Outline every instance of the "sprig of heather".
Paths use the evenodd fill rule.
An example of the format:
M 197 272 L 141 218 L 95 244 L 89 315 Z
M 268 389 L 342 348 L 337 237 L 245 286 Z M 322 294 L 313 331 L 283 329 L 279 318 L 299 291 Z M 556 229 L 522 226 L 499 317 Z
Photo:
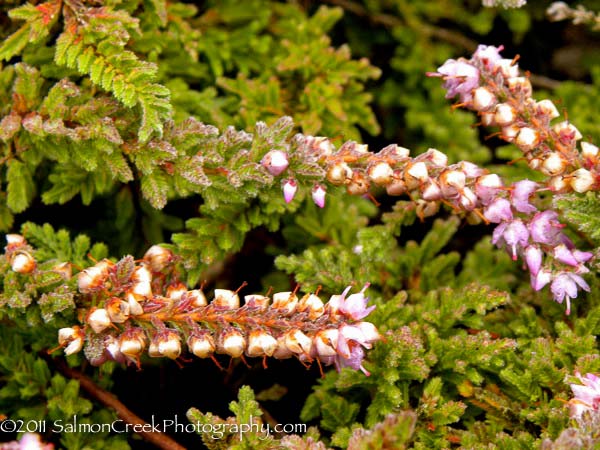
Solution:
M 577 383 L 571 383 L 570 386 L 574 396 L 569 402 L 571 416 L 577 423 L 581 431 L 588 434 L 593 439 L 600 439 L 600 378 L 596 375 L 588 372 L 584 377 L 579 373 L 575 373 Z
M 367 307 L 366 284 L 359 293 L 350 294 L 350 285 L 339 295 L 333 295 L 326 304 L 315 292 L 298 297 L 296 291 L 275 293 L 270 297 L 262 295 L 246 295 L 244 305 L 240 306 L 239 290 L 215 289 L 213 301 L 209 302 L 202 289 L 188 290 L 178 275 L 177 258 L 170 250 L 155 245 L 150 248 L 138 263 L 129 255 L 114 263 L 106 258 L 77 273 L 77 304 L 84 308 L 82 324 L 60 329 L 58 333 L 59 346 L 68 355 L 84 350 L 86 356 L 93 365 L 100 365 L 109 360 L 140 365 L 140 358 L 145 352 L 151 357 L 180 358 L 186 346 L 189 353 L 201 358 L 214 358 L 215 352 L 236 358 L 255 357 L 282 359 L 296 357 L 304 364 L 334 365 L 338 369 L 349 367 L 369 373 L 362 364 L 365 354 L 380 337 L 376 327 L 371 323 L 363 320 L 376 306 Z M 36 265 L 33 249 L 21 235 L 7 235 L 6 256 L 14 272 L 35 275 Z M 71 278 L 71 265 L 62 264 L 52 269 L 61 273 L 65 279 Z
M 508 250 L 514 261 L 521 257 L 531 274 L 531 285 L 537 291 L 549 284 L 554 299 L 560 303 L 566 302 L 566 313 L 570 314 L 571 307 L 570 300 L 576 298 L 580 289 L 589 291 L 589 286 L 581 276 L 590 270 L 584 265 L 593 257 L 592 253 L 580 251 L 562 231 L 564 225 L 559 222 L 557 212 L 540 210 L 531 202 L 536 192 L 545 187 L 528 179 L 506 186 L 499 176 L 472 163 L 464 161 L 449 165 L 447 156 L 434 148 L 413 158 L 408 149 L 392 144 L 375 153 L 369 152 L 366 145 L 346 141 L 338 150 L 326 137 L 305 136 L 298 134 L 293 139 L 292 153 L 282 152 L 277 158 L 279 162 L 277 169 L 271 169 L 273 158 L 262 158 L 266 169 L 283 177 L 283 196 L 287 202 L 292 201 L 302 178 L 301 174 L 296 175 L 295 169 L 297 161 L 308 162 L 322 168 L 323 176 L 311 189 L 313 201 L 322 208 L 325 203 L 326 185 L 343 186 L 351 195 L 368 195 L 374 186 L 385 189 L 389 196 L 407 195 L 415 204 L 416 212 L 420 219 L 436 214 L 442 204 L 450 206 L 454 212 L 466 215 L 469 221 L 498 224 L 493 233 L 493 243 Z
M 555 105 L 548 98 L 537 102 L 532 96 L 532 88 L 528 77 L 521 74 L 515 59 L 501 58 L 502 47 L 480 45 L 470 59 L 447 60 L 437 71 L 427 75 L 442 77 L 447 98 L 459 97 L 458 106 L 475 111 L 480 115 L 482 125 L 500 128 L 499 136 L 506 141 L 515 144 L 523 153 L 529 167 L 548 176 L 547 187 L 555 193 L 582 192 L 600 189 L 600 162 L 597 146 L 582 140 L 582 135 L 576 127 L 567 120 L 553 122 L 561 116 Z

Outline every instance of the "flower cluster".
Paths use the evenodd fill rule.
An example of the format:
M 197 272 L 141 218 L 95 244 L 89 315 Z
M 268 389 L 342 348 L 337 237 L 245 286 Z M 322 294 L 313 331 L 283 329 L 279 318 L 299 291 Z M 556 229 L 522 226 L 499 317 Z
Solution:
M 359 369 L 368 374 L 362 363 L 365 353 L 380 337 L 375 325 L 362 320 L 375 308 L 367 306 L 368 298 L 364 295 L 368 284 L 358 293 L 349 294 L 350 286 L 340 295 L 333 295 L 326 304 L 315 292 L 299 297 L 296 291 L 275 293 L 270 297 L 262 295 L 246 295 L 242 307 L 238 290 L 215 289 L 213 300 L 209 303 L 202 289 L 188 290 L 177 276 L 177 258 L 170 250 L 154 245 L 146 253 L 141 261 L 137 262 L 129 255 L 116 262 L 105 259 L 77 273 L 78 303 L 88 307 L 81 324 L 60 329 L 58 333 L 59 346 L 68 356 L 83 350 L 93 365 L 99 365 L 109 360 L 139 365 L 141 356 L 146 353 L 151 357 L 179 358 L 186 346 L 189 353 L 201 358 L 210 358 L 218 364 L 213 354 L 225 354 L 234 358 L 255 357 L 284 359 L 296 356 L 304 365 L 316 361 L 320 366 L 334 364 L 338 370 L 344 367 Z
M 540 171 L 549 177 L 547 185 L 553 192 L 564 193 L 573 191 L 581 193 L 600 188 L 600 162 L 597 146 L 582 140 L 582 135 L 576 127 L 567 120 L 552 123 L 561 116 L 555 105 L 548 98 L 537 102 L 532 96 L 532 87 L 528 78 L 520 74 L 516 60 L 502 58 L 500 54 L 502 47 L 480 45 L 469 61 L 463 58 L 447 60 L 436 72 L 428 75 L 442 77 L 448 98 L 458 97 L 460 106 L 479 112 L 482 125 L 500 127 L 499 137 L 521 148 L 530 168 Z
M 596 415 L 600 415 L 600 378 L 592 373 L 589 373 L 583 376 L 579 373 L 574 374 L 582 384 L 571 383 L 570 386 L 575 397 L 568 402 L 571 408 L 571 417 L 577 419 L 581 418 L 584 413 L 588 412 Z
M 368 195 L 373 186 L 385 189 L 389 196 L 407 195 L 414 203 L 417 215 L 422 218 L 438 213 L 441 203 L 450 206 L 455 212 L 465 214 L 470 222 L 482 221 L 497 224 L 492 241 L 500 247 L 506 247 L 514 260 L 521 256 L 531 274 L 531 285 L 536 291 L 549 284 L 555 300 L 560 303 L 566 302 L 566 313 L 570 313 L 570 299 L 577 297 L 579 289 L 590 290 L 581 275 L 590 271 L 584 264 L 592 258 L 592 253 L 577 250 L 571 240 L 561 231 L 563 227 L 555 211 L 540 211 L 531 202 L 532 195 L 545 187 L 532 181 L 524 180 L 507 187 L 498 175 L 465 161 L 450 165 L 445 154 L 433 148 L 413 158 L 408 149 L 392 144 L 375 153 L 368 151 L 368 146 L 349 141 L 337 148 L 326 138 L 296 135 L 294 158 L 313 163 L 323 169 L 323 178 L 331 185 L 344 187 L 349 195 Z M 454 61 L 447 67 L 441 66 L 440 71 L 462 75 L 445 77 L 445 83 L 451 95 L 460 95 L 463 102 L 474 102 L 478 97 L 479 69 L 463 61 Z M 286 201 L 290 202 L 298 188 L 298 182 L 288 177 L 283 186 Z M 319 183 L 312 188 L 313 201 L 322 207 L 325 202 L 325 188 Z M 499 66 L 512 68 L 511 61 L 503 59 Z M 577 190 L 580 186 L 575 176 L 570 179 Z M 285 164 L 285 169 L 294 172 L 294 165 Z M 272 155 L 262 161 L 275 159 Z

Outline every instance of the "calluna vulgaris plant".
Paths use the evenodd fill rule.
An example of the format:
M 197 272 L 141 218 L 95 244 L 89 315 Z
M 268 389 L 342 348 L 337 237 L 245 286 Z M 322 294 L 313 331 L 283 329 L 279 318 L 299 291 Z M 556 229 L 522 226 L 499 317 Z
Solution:
M 600 331 L 597 249 L 600 244 L 600 162 L 596 108 L 600 97 L 597 63 L 580 81 L 561 82 L 519 69 L 517 52 L 522 36 L 552 29 L 545 23 L 530 22 L 545 10 L 522 2 L 333 2 L 341 8 L 271 1 L 184 3 L 155 0 L 50 0 L 1 4 L 0 139 L 2 144 L 0 227 L 7 241 L 0 259 L 0 344 L 0 429 L 8 433 L 2 448 L 142 448 L 134 434 L 161 448 L 319 449 L 334 448 L 596 448 L 600 443 L 600 355 L 595 337 Z M 508 47 L 476 44 L 459 32 L 466 28 L 486 42 L 499 35 Z M 568 6 L 545 5 L 552 20 L 579 17 L 555 12 Z M 495 31 L 494 22 L 503 21 L 512 36 Z M 237 397 L 228 405 L 233 416 L 221 419 L 223 404 Z M 300 429 L 281 427 L 287 421 L 311 425 Z M 466 50 L 470 58 L 447 59 Z

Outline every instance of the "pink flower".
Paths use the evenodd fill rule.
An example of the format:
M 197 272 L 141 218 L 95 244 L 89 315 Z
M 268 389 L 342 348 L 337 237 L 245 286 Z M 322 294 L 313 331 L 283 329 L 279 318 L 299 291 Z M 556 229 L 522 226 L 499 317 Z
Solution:
M 525 250 L 525 260 L 529 270 L 533 276 L 537 275 L 541 267 L 542 259 L 543 254 L 541 249 L 535 245 L 529 245 Z
M 556 276 L 552 282 L 551 286 L 551 290 L 553 294 L 554 300 L 561 304 L 565 299 L 567 304 L 566 315 L 570 314 L 570 298 L 576 298 L 578 293 L 578 286 L 589 293 L 590 289 L 589 286 L 581 276 L 570 272 L 562 272 Z
M 339 329 L 337 348 L 337 355 L 334 362 L 338 370 L 344 367 L 350 367 L 356 370 L 359 369 L 364 372 L 367 376 L 371 374 L 361 365 L 364 358 L 364 352 L 363 348 L 371 349 L 373 341 L 366 336 L 359 326 L 351 325 L 342 325 Z
M 513 215 L 511 205 L 509 201 L 503 198 L 497 198 L 487 206 L 484 211 L 484 217 L 489 221 L 493 223 L 499 223 L 503 221 L 509 221 L 513 219 Z
M 261 163 L 269 172 L 271 175 L 276 176 L 280 175 L 289 165 L 288 156 L 286 152 L 278 150 L 271 150 L 262 158 Z
M 503 240 L 511 250 L 512 257 L 513 261 L 517 259 L 517 252 L 520 246 L 522 249 L 528 245 L 529 235 L 527 228 L 519 218 L 510 222 L 504 222 L 497 226 L 493 233 L 493 237 L 492 242 L 497 245 L 500 246 Z
M 451 98 L 459 95 L 462 102 L 470 101 L 472 91 L 479 86 L 479 71 L 475 66 L 464 60 L 458 60 L 450 59 L 438 68 L 438 73 L 444 76 L 444 82 L 443 86 L 447 91 L 446 98 Z
M 535 275 L 531 274 L 531 282 L 532 288 L 536 291 L 540 290 L 549 283 L 552 279 L 552 273 L 548 270 L 542 269 Z
M 585 411 L 600 411 L 600 378 L 593 374 L 589 373 L 582 377 L 580 373 L 576 372 L 576 375 L 582 384 L 569 384 L 575 397 L 569 401 L 571 408 L 571 417 L 576 419 L 580 418 Z
M 534 242 L 551 245 L 555 245 L 559 243 L 562 235 L 561 229 L 563 226 L 557 221 L 558 215 L 555 211 L 548 210 L 540 213 L 537 213 L 529 223 L 529 231 Z
M 312 198 L 315 204 L 321 208 L 325 207 L 325 199 L 326 191 L 324 187 L 318 184 L 316 184 L 313 188 L 311 194 L 312 194 Z
M 283 191 L 284 199 L 286 203 L 290 203 L 293 199 L 296 193 L 298 188 L 297 183 L 294 179 L 289 179 L 283 183 Z
M 478 59 L 489 69 L 493 69 L 496 65 L 502 58 L 500 53 L 504 48 L 502 45 L 498 47 L 493 46 L 479 45 L 477 49 L 473 55 L 473 59 Z
M 359 293 L 350 295 L 346 299 L 345 296 L 351 287 L 348 287 L 342 294 L 340 301 L 339 311 L 345 315 L 355 320 L 360 320 L 367 316 L 375 307 L 374 305 L 368 308 L 366 306 L 368 302 L 369 298 L 364 296 L 364 291 L 369 287 L 370 283 L 366 283 L 363 288 Z
M 568 249 L 565 244 L 560 244 L 554 247 L 553 254 L 554 258 L 563 263 L 569 265 L 574 266 L 578 266 L 579 262 L 572 251 Z
M 523 180 L 513 184 L 513 188 L 510 194 L 512 203 L 516 210 L 523 213 L 530 214 L 536 212 L 537 208 L 529 203 L 530 196 L 538 189 L 538 184 L 529 180 Z

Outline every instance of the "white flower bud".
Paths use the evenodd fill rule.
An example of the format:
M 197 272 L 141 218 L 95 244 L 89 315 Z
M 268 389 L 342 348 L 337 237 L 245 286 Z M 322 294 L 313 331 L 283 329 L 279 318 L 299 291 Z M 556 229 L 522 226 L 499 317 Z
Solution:
M 518 64 L 514 63 L 512 59 L 507 59 L 505 58 L 495 62 L 495 66 L 498 67 L 503 76 L 507 78 L 517 77 L 519 75 Z
M 411 190 L 416 188 L 422 183 L 423 183 L 429 179 L 429 176 L 427 166 L 424 162 L 415 162 L 413 163 L 408 163 L 404 172 L 404 179 L 407 186 Z
M 435 180 L 431 179 L 427 182 L 421 186 L 421 196 L 424 200 L 433 201 L 438 200 L 442 198 L 442 192 L 439 186 Z
M 151 283 L 148 281 L 139 281 L 141 282 L 137 282 L 132 285 L 132 292 L 137 295 L 144 298 L 148 298 L 152 296 L 152 292 Z
M 543 162 L 541 170 L 544 174 L 551 176 L 562 174 L 567 166 L 567 162 L 564 158 L 560 153 L 555 151 L 550 153 Z
M 152 279 L 152 274 L 148 267 L 144 264 L 136 267 L 135 268 L 131 276 L 131 281 L 134 283 L 151 283 Z
M 159 272 L 165 268 L 173 259 L 173 253 L 169 250 L 162 247 L 158 245 L 153 245 L 148 249 L 144 255 L 143 260 L 147 262 L 150 266 L 153 272 Z
M 246 353 L 249 357 L 272 356 L 277 348 L 277 340 L 265 331 L 261 330 L 252 330 L 248 338 L 248 346 Z
M 480 113 L 481 121 L 481 125 L 488 127 L 490 127 L 498 125 L 495 121 L 495 112 L 482 112 Z
M 117 297 L 113 297 L 107 301 L 106 305 L 106 309 L 108 313 L 111 322 L 116 323 L 123 323 L 129 318 L 130 312 L 130 304 L 122 300 Z
M 4 237 L 6 237 L 7 244 L 7 248 L 13 248 L 20 247 L 26 245 L 26 241 L 24 237 L 22 235 L 16 234 L 8 234 Z
M 484 189 L 499 189 L 503 187 L 503 183 L 500 177 L 496 174 L 486 174 L 479 177 L 476 182 L 477 186 Z
M 528 127 L 524 127 L 520 129 L 520 130 L 514 143 L 524 151 L 528 151 L 533 149 L 537 147 L 540 143 L 540 133 L 536 130 L 532 128 Z
M 594 160 L 598 155 L 599 148 L 595 145 L 592 144 L 588 142 L 583 141 L 580 145 L 581 145 L 581 155 L 585 158 L 589 159 Z
M 531 83 L 527 77 L 512 77 L 507 80 L 508 86 L 511 91 L 518 91 L 522 93 L 527 96 L 531 96 L 532 92 L 532 88 Z
M 393 169 L 386 161 L 380 161 L 370 166 L 367 170 L 367 173 L 370 179 L 376 184 L 380 186 L 386 186 L 392 181 Z
M 270 298 L 266 296 L 255 294 L 250 295 L 246 295 L 244 298 L 245 304 L 249 307 L 253 307 L 258 308 L 261 310 L 266 310 L 270 302 Z
M 224 309 L 234 309 L 239 308 L 240 304 L 240 300 L 238 294 L 234 291 L 222 289 L 214 289 L 214 298 L 210 305 Z
M 331 142 L 327 137 L 315 136 L 317 137 L 310 136 L 305 137 L 305 145 L 309 146 L 309 148 L 319 156 L 330 156 L 333 152 L 335 148 Z
M 12 257 L 11 262 L 11 267 L 14 272 L 25 274 L 30 273 L 35 269 L 36 263 L 34 258 L 29 253 L 24 251 L 20 251 Z
M 208 333 L 203 333 L 198 335 L 194 334 L 189 337 L 188 342 L 188 346 L 191 353 L 200 358 L 205 358 L 209 357 L 214 353 L 216 348 L 212 336 Z
M 448 198 L 456 196 L 465 186 L 466 180 L 466 176 L 463 171 L 457 170 L 447 169 L 440 174 L 439 179 L 441 190 L 444 196 Z
M 548 182 L 548 187 L 552 192 L 557 193 L 564 193 L 568 192 L 572 189 L 566 179 L 562 175 L 558 175 L 550 178 Z
M 139 329 L 129 329 L 122 334 L 119 339 L 119 351 L 124 355 L 130 358 L 137 359 L 140 355 L 144 349 L 146 345 L 146 337 L 143 331 Z
M 144 313 L 143 309 L 140 303 L 145 298 L 140 295 L 129 291 L 126 294 L 126 299 L 129 307 L 129 311 L 131 315 L 140 315 Z
M 166 297 L 167 297 L 172 300 L 177 301 L 181 299 L 183 295 L 188 292 L 187 291 L 186 286 L 182 283 L 177 283 L 173 285 L 169 285 L 166 290 Z
M 542 114 L 546 116 L 551 120 L 560 116 L 560 114 L 552 101 L 548 99 L 544 99 L 536 103 L 537 110 Z
M 416 157 L 414 161 L 429 161 L 433 166 L 442 168 L 447 166 L 448 162 L 448 157 L 443 153 L 433 148 L 429 148 L 426 152 Z
M 517 113 L 514 107 L 508 104 L 504 103 L 500 103 L 495 107 L 494 121 L 498 126 L 504 127 L 510 125 L 514 123 L 517 117 Z
M 391 144 L 380 150 L 377 154 L 381 156 L 388 156 L 400 160 L 408 158 L 410 154 L 410 150 L 406 148 L 399 146 L 396 144 Z
M 565 121 L 558 123 L 552 127 L 552 131 L 557 134 L 561 141 L 567 141 L 578 140 L 582 139 L 582 135 L 578 129 L 568 121 Z
M 329 182 L 335 185 L 339 185 L 343 184 L 352 177 L 352 169 L 348 165 L 348 164 L 342 161 L 338 161 L 333 163 L 328 166 L 327 171 L 326 177 Z
M 512 142 L 519 132 L 520 131 L 520 127 L 514 124 L 513 124 L 506 126 L 502 127 L 501 132 L 501 134 L 502 138 L 509 142 Z
M 207 306 L 208 302 L 206 297 L 202 290 L 197 289 L 195 290 L 191 290 L 184 294 L 186 300 L 189 300 L 192 307 L 195 308 Z
M 64 352 L 66 356 L 79 352 L 83 348 L 84 340 L 85 336 L 81 327 L 77 326 L 72 327 L 64 328 L 59 329 L 58 334 L 58 339 L 59 345 L 65 347 Z
M 475 194 L 469 187 L 465 187 L 461 192 L 459 200 L 460 204 L 462 208 L 468 211 L 473 210 L 477 205 L 478 198 Z
M 369 152 L 367 144 L 356 144 L 354 147 L 354 151 L 365 154 Z
M 81 293 L 89 293 L 99 289 L 102 287 L 104 280 L 108 272 L 100 267 L 92 266 L 85 269 L 78 274 L 78 288 Z
M 287 347 L 286 342 L 286 335 L 284 334 L 277 338 L 277 347 L 273 353 L 273 357 L 277 359 L 284 359 L 289 358 L 294 355 L 291 350 Z
M 401 170 L 394 170 L 391 183 L 386 186 L 386 191 L 388 195 L 393 196 L 398 196 L 404 194 L 406 191 L 406 185 L 403 180 L 403 175 Z
M 292 352 L 296 354 L 304 354 L 309 355 L 312 347 L 312 343 L 311 339 L 307 336 L 300 330 L 291 330 L 285 334 L 285 344 L 288 349 Z
M 378 331 L 376 327 L 372 323 L 368 322 L 360 322 L 353 325 L 358 328 L 363 334 L 367 342 L 372 343 L 381 339 L 381 336 Z
M 490 109 L 497 104 L 497 100 L 495 96 L 488 88 L 484 87 L 477 87 L 473 92 L 473 96 L 472 105 L 474 110 L 479 111 L 486 111 Z
M 439 210 L 440 202 L 430 202 L 423 200 L 419 199 L 416 203 L 415 211 L 417 215 L 421 220 L 428 217 L 435 215 Z
M 579 193 L 583 193 L 589 191 L 593 186 L 595 182 L 593 174 L 588 170 L 584 168 L 581 168 L 576 170 L 570 174 L 570 184 L 574 191 Z
M 268 171 L 272 176 L 277 176 L 284 172 L 287 168 L 289 164 L 288 156 L 286 152 L 279 150 L 271 150 L 262 158 L 261 163 Z
M 240 331 L 234 328 L 227 330 L 223 333 L 221 342 L 217 344 L 217 349 L 219 353 L 223 353 L 235 358 L 240 357 L 243 353 L 246 346 L 246 340 Z
M 164 334 L 160 334 L 157 342 L 158 352 L 163 356 L 167 357 L 171 359 L 176 359 L 180 356 L 182 349 L 179 335 L 173 331 L 169 331 Z
M 536 170 L 540 170 L 540 169 L 542 165 L 542 160 L 539 158 L 533 158 L 529 160 L 528 164 L 531 169 Z
M 362 195 L 368 192 L 370 187 L 370 183 L 366 175 L 360 170 L 355 170 L 350 181 L 346 186 L 347 194 L 354 195 Z
M 339 335 L 339 331 L 336 329 L 328 329 L 317 332 L 313 342 L 315 346 L 316 352 L 319 357 L 332 357 L 337 356 L 337 346 Z
M 107 310 L 103 308 L 97 308 L 90 313 L 87 319 L 88 323 L 96 334 L 100 333 L 111 325 L 111 320 Z
M 292 292 L 286 291 L 288 292 L 279 292 L 274 294 L 273 297 L 272 308 L 278 310 L 285 315 L 290 314 L 294 312 L 298 303 L 298 297 Z
M 314 294 L 307 294 L 303 296 L 299 302 L 297 309 L 302 312 L 304 311 L 308 311 L 310 321 L 311 320 L 315 320 L 319 317 L 324 314 L 324 303 L 319 297 Z

